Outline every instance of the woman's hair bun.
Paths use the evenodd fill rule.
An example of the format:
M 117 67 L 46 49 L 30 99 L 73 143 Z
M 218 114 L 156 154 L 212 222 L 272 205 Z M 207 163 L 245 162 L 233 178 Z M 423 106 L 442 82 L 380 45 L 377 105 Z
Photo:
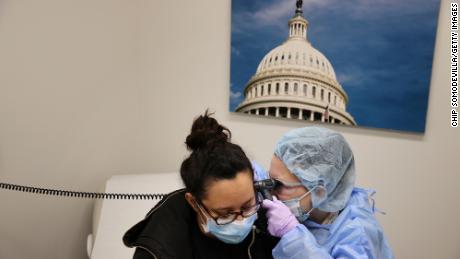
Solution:
M 194 121 L 192 125 L 191 132 L 187 137 L 185 142 L 187 146 L 187 148 L 193 151 L 197 150 L 211 147 L 219 143 L 224 143 L 229 141 L 231 137 L 231 133 L 226 127 L 219 124 L 215 118 L 209 117 L 213 114 L 209 114 L 207 109 L 205 114 L 200 116 L 196 119 Z

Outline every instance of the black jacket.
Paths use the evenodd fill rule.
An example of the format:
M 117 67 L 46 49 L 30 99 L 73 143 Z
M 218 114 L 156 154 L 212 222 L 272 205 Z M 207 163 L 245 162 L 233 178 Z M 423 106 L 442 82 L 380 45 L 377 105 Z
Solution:
M 269 235 L 266 231 L 262 230 L 266 224 L 265 213 L 259 213 L 258 219 L 254 225 L 253 229 L 242 243 L 233 245 L 224 243 L 214 238 L 210 238 L 202 233 L 199 228 L 196 217 L 196 213 L 190 206 L 185 199 L 185 190 L 181 189 L 169 194 L 152 209 L 143 220 L 138 223 L 126 232 L 123 238 L 124 244 L 129 247 L 136 247 L 134 259 L 238 259 L 257 259 L 272 258 L 272 250 L 279 240 Z

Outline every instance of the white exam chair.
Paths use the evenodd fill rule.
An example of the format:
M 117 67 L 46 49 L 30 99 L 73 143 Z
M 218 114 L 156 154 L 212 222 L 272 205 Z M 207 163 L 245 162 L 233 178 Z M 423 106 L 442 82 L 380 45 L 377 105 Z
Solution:
M 148 212 L 161 199 L 153 200 L 135 200 L 131 199 L 127 200 L 106 199 L 104 200 L 96 200 L 93 215 L 93 222 L 92 231 L 87 238 L 87 252 L 90 259 L 128 259 L 133 257 L 134 249 L 125 247 L 122 241 L 122 237 L 128 229 L 138 222 L 143 219 Z M 106 183 L 104 192 L 109 193 L 131 193 L 140 194 L 161 193 L 166 194 L 178 189 L 184 188 L 179 173 L 162 173 L 158 174 L 130 175 L 120 175 L 111 177 Z

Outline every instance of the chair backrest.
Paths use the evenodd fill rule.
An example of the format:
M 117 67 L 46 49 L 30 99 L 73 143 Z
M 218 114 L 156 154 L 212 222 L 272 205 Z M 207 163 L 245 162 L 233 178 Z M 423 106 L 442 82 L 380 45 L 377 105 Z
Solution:
M 159 200 L 135 200 L 131 199 L 127 200 L 108 199 L 96 201 L 93 213 L 93 232 L 89 236 L 88 243 L 89 247 L 88 252 L 91 259 L 105 259 L 109 258 L 114 259 L 120 258 L 121 259 L 132 258 L 134 253 L 134 249 L 125 247 L 122 241 L 122 237 L 129 228 L 144 218 L 147 213 Z M 109 193 L 125 193 L 148 194 L 158 193 L 165 194 L 178 189 L 183 188 L 179 173 L 160 173 L 156 174 L 132 175 L 120 175 L 111 177 L 106 183 L 104 192 Z

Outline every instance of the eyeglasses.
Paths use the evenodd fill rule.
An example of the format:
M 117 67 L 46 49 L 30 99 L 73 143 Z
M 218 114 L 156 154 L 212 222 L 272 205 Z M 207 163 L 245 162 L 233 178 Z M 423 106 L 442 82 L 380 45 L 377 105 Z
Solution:
M 283 180 L 277 179 L 273 179 L 278 183 L 274 186 L 279 187 L 283 187 L 281 186 L 290 187 L 295 187 L 302 186 L 304 185 L 300 182 L 288 182 Z
M 283 180 L 277 179 L 273 179 L 275 183 L 273 188 L 273 192 L 278 192 L 282 189 L 284 188 L 284 189 L 288 188 L 286 189 L 292 188 L 299 187 L 303 186 L 303 184 L 299 182 L 288 182 Z
M 274 179 L 276 183 L 274 188 L 273 191 L 275 194 L 279 194 L 284 191 L 294 191 L 295 188 L 302 186 L 304 186 L 302 183 L 298 182 L 289 182 L 278 179 Z M 319 204 L 326 200 L 328 196 L 327 193 L 326 187 L 324 186 L 324 182 L 323 180 L 319 180 L 317 185 L 316 185 L 307 192 L 310 193 L 314 193 L 316 198 L 316 202 Z
M 262 201 L 258 199 L 256 194 L 256 204 L 246 208 L 240 209 L 240 211 L 234 212 L 230 212 L 225 215 L 223 215 L 213 216 L 207 208 L 201 202 L 197 202 L 198 207 L 206 212 L 218 225 L 222 225 L 229 224 L 236 220 L 236 218 L 240 215 L 245 218 L 249 217 L 255 214 L 260 208 Z M 211 211 L 217 214 L 219 213 L 213 211 Z

